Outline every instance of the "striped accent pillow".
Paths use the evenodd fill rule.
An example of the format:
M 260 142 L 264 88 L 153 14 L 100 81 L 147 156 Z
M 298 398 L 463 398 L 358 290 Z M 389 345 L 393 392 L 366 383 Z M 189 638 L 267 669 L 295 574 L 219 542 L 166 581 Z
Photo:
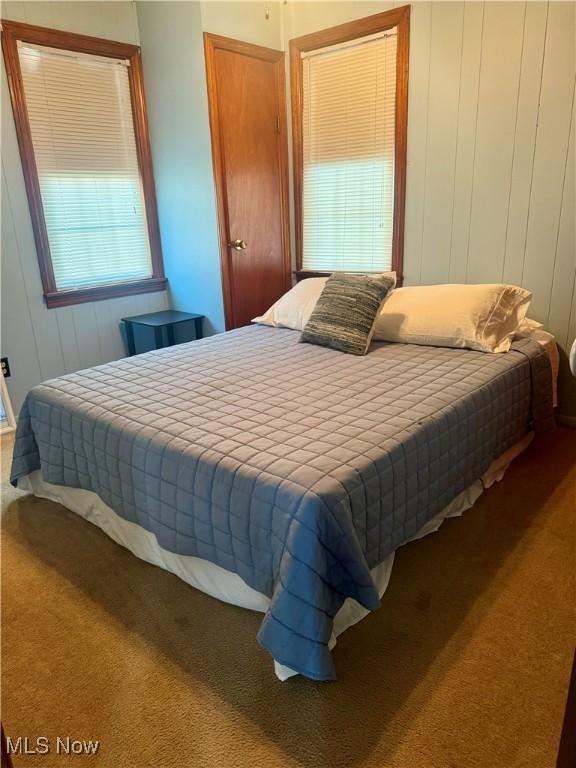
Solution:
M 329 278 L 300 337 L 300 341 L 328 347 L 351 354 L 364 355 L 368 349 L 376 316 L 380 306 L 387 294 L 394 286 L 394 280 L 388 275 L 364 275 L 337 273 Z

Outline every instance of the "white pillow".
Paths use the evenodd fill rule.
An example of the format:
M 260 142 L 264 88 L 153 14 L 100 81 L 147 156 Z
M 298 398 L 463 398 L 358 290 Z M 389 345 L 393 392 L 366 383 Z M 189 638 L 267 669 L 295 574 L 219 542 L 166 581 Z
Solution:
M 528 336 L 532 335 L 535 331 L 544 329 L 544 325 L 540 322 L 531 319 L 526 317 L 522 321 L 519 326 L 516 332 L 516 336 Z
M 276 327 L 282 327 L 302 331 L 307 323 L 319 297 L 323 290 L 328 277 L 307 278 L 301 281 L 285 294 L 261 316 L 254 318 L 251 322 Z M 396 281 L 396 272 L 384 273 Z
M 382 306 L 376 318 L 373 339 L 396 342 L 471 349 L 488 352 L 507 352 L 510 348 L 512 339 L 525 317 L 532 295 L 530 291 L 516 286 L 495 284 L 481 285 L 441 285 L 404 287 L 391 291 Z

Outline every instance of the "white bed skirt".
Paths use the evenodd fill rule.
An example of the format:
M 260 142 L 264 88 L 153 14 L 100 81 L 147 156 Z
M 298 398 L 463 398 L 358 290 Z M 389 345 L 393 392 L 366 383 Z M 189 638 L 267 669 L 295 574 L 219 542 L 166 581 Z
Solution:
M 250 587 L 236 574 L 201 558 L 175 554 L 161 548 L 153 534 L 119 516 L 94 493 L 84 490 L 45 483 L 39 470 L 18 480 L 18 488 L 32 492 L 36 496 L 57 502 L 99 527 L 112 539 L 129 550 L 139 558 L 171 572 L 190 585 L 220 600 L 241 607 L 262 612 L 268 609 L 270 601 L 268 597 Z M 528 447 L 534 436 L 529 432 L 523 439 L 493 463 L 486 473 L 455 498 L 443 511 L 425 525 L 411 540 L 419 539 L 438 530 L 446 518 L 458 516 L 471 507 L 486 488 L 501 479 L 512 460 Z M 349 597 L 334 619 L 333 631 L 329 646 L 333 648 L 340 634 L 366 616 L 369 611 Z M 371 571 L 380 596 L 384 594 L 390 579 L 394 558 L 393 553 Z M 285 680 L 298 673 L 274 660 L 275 673 L 280 680 Z

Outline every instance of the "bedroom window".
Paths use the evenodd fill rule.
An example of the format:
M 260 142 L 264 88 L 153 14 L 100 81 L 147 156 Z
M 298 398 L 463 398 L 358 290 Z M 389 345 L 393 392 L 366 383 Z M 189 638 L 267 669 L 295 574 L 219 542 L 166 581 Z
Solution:
M 406 152 L 407 78 L 409 7 L 403 7 L 291 41 L 291 48 L 297 271 L 300 276 L 341 271 L 369 273 L 395 269 L 401 279 Z
M 11 22 L 3 22 L 3 47 L 45 299 L 49 307 L 164 289 L 166 282 L 163 271 L 139 51 L 138 47 Z

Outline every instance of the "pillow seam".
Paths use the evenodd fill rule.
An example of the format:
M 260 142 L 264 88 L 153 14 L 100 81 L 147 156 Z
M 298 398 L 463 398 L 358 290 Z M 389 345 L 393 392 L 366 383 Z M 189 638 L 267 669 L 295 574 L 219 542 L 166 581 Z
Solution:
M 500 305 L 503 299 L 506 288 L 501 289 L 500 295 L 497 302 L 493 307 L 491 312 L 488 318 L 485 322 L 484 326 L 482 330 L 482 339 L 484 343 L 486 340 L 486 330 L 494 315 L 496 311 Z M 498 344 L 494 345 L 498 347 Z

